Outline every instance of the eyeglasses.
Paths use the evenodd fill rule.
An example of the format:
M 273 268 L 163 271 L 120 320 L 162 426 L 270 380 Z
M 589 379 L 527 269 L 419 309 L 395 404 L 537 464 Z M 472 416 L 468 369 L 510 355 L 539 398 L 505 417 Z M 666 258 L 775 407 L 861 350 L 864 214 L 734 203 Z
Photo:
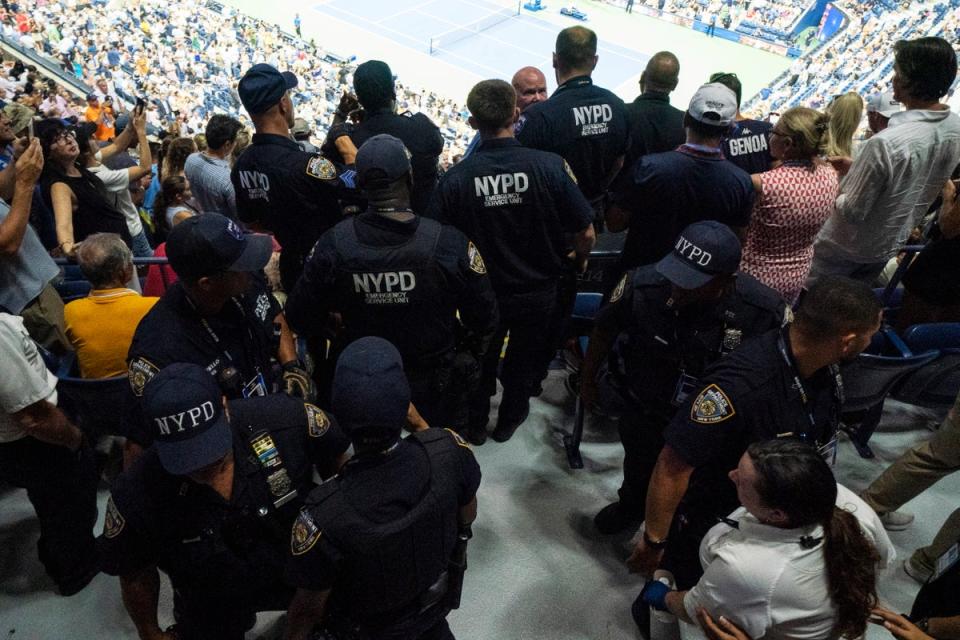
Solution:
M 52 138 L 51 143 L 54 144 L 62 142 L 66 142 L 72 140 L 76 140 L 76 135 L 74 131 L 70 130 L 64 130 L 56 135 Z

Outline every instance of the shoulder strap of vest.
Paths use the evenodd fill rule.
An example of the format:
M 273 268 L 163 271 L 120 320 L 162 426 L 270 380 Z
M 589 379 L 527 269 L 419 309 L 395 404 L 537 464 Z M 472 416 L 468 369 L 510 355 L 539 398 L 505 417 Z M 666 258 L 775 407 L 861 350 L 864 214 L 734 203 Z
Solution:
M 420 216 L 417 230 L 414 235 L 413 246 L 417 252 L 430 256 L 435 254 L 437 245 L 442 231 L 442 225 L 436 221 Z

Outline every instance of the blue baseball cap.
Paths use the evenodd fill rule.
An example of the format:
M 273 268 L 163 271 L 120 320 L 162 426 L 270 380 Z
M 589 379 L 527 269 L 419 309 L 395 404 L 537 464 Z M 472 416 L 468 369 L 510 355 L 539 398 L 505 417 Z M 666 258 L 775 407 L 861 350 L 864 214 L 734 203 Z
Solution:
M 242 76 L 237 89 L 243 106 L 251 116 L 265 112 L 279 102 L 285 93 L 289 90 L 297 87 L 298 81 L 295 75 L 289 72 L 280 72 L 274 67 L 267 64 L 261 63 L 253 66 Z
M 204 368 L 196 364 L 176 363 L 163 368 L 144 389 L 143 402 L 144 413 L 152 428 L 155 448 L 164 470 L 175 475 L 186 475 L 214 463 L 223 458 L 232 447 L 232 431 L 222 407 L 222 394 L 215 378 Z
M 352 440 L 391 440 L 396 438 L 405 423 L 411 396 L 409 384 L 403 369 L 402 359 L 395 346 L 383 338 L 368 336 L 354 341 L 344 349 L 337 362 L 331 389 L 331 408 L 341 427 Z
M 355 167 L 358 183 L 361 188 L 368 188 L 372 186 L 386 185 L 408 174 L 411 169 L 410 154 L 402 141 L 390 134 L 378 134 L 365 141 L 358 150 L 355 159 Z
M 222 271 L 251 272 L 258 271 L 266 266 L 272 254 L 272 243 L 270 237 L 264 234 L 245 234 L 233 220 L 216 213 L 201 213 L 184 220 L 170 231 L 166 244 L 166 254 L 171 267 L 180 277 L 195 278 L 212 275 Z
M 719 275 L 734 275 L 739 269 L 742 252 L 740 240 L 730 227 L 716 221 L 702 221 L 687 226 L 677 239 L 673 251 L 656 264 L 656 270 L 675 285 L 683 289 L 692 290 L 705 285 Z

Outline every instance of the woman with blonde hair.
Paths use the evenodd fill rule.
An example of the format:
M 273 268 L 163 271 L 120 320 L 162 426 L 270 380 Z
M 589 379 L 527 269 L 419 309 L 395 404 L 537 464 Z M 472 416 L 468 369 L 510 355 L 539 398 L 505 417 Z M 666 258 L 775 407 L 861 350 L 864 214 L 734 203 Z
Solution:
M 752 176 L 756 196 L 740 268 L 780 293 L 789 304 L 793 304 L 799 296 L 812 262 L 814 241 L 822 225 L 833 211 L 838 191 L 838 176 L 833 167 L 819 159 L 827 143 L 830 117 L 807 107 L 795 107 L 785 112 L 770 132 L 770 154 L 781 164 L 773 170 Z
M 825 110 L 830 117 L 828 141 L 826 147 L 826 156 L 836 156 L 853 157 L 853 137 L 860 125 L 863 115 L 864 103 L 860 95 L 855 92 L 848 92 L 834 98 Z

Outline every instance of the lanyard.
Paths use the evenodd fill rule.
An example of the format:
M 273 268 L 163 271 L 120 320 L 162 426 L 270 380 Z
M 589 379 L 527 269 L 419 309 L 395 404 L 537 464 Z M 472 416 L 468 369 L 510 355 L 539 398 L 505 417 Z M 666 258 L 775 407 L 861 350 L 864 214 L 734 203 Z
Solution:
M 810 442 L 817 429 L 817 425 L 809 395 L 807 393 L 793 359 L 789 354 L 782 330 L 778 340 L 778 349 L 785 363 L 793 375 L 793 384 L 800 394 L 800 398 L 810 426 L 811 432 L 803 432 L 799 434 L 801 441 Z M 838 368 L 834 365 L 830 365 L 830 371 L 834 378 L 834 395 L 839 407 L 843 401 L 842 381 Z M 823 444 L 813 439 L 812 443 L 818 445 Z M 831 431 L 835 431 L 835 424 L 831 424 Z M 833 434 L 830 434 L 831 439 Z
M 783 160 L 781 166 L 789 167 L 811 167 L 814 163 L 810 160 Z
M 204 316 L 200 316 L 200 322 L 213 342 L 217 349 L 221 350 L 224 355 L 232 365 L 235 361 L 231 353 L 223 346 L 220 338 Z M 236 298 L 232 296 L 231 301 L 236 307 L 242 318 L 246 319 L 246 313 L 242 306 Z M 251 346 L 256 342 L 252 332 L 248 323 L 244 322 Z M 195 312 L 197 311 L 196 306 L 188 295 L 185 298 Z M 257 374 L 261 374 L 261 370 L 258 364 L 254 363 L 254 369 Z
M 567 82 L 560 86 L 555 90 L 554 94 L 558 93 L 568 88 L 575 88 L 593 84 L 592 82 L 592 78 L 588 77 L 584 77 L 579 79 L 575 81 L 572 80 Z

